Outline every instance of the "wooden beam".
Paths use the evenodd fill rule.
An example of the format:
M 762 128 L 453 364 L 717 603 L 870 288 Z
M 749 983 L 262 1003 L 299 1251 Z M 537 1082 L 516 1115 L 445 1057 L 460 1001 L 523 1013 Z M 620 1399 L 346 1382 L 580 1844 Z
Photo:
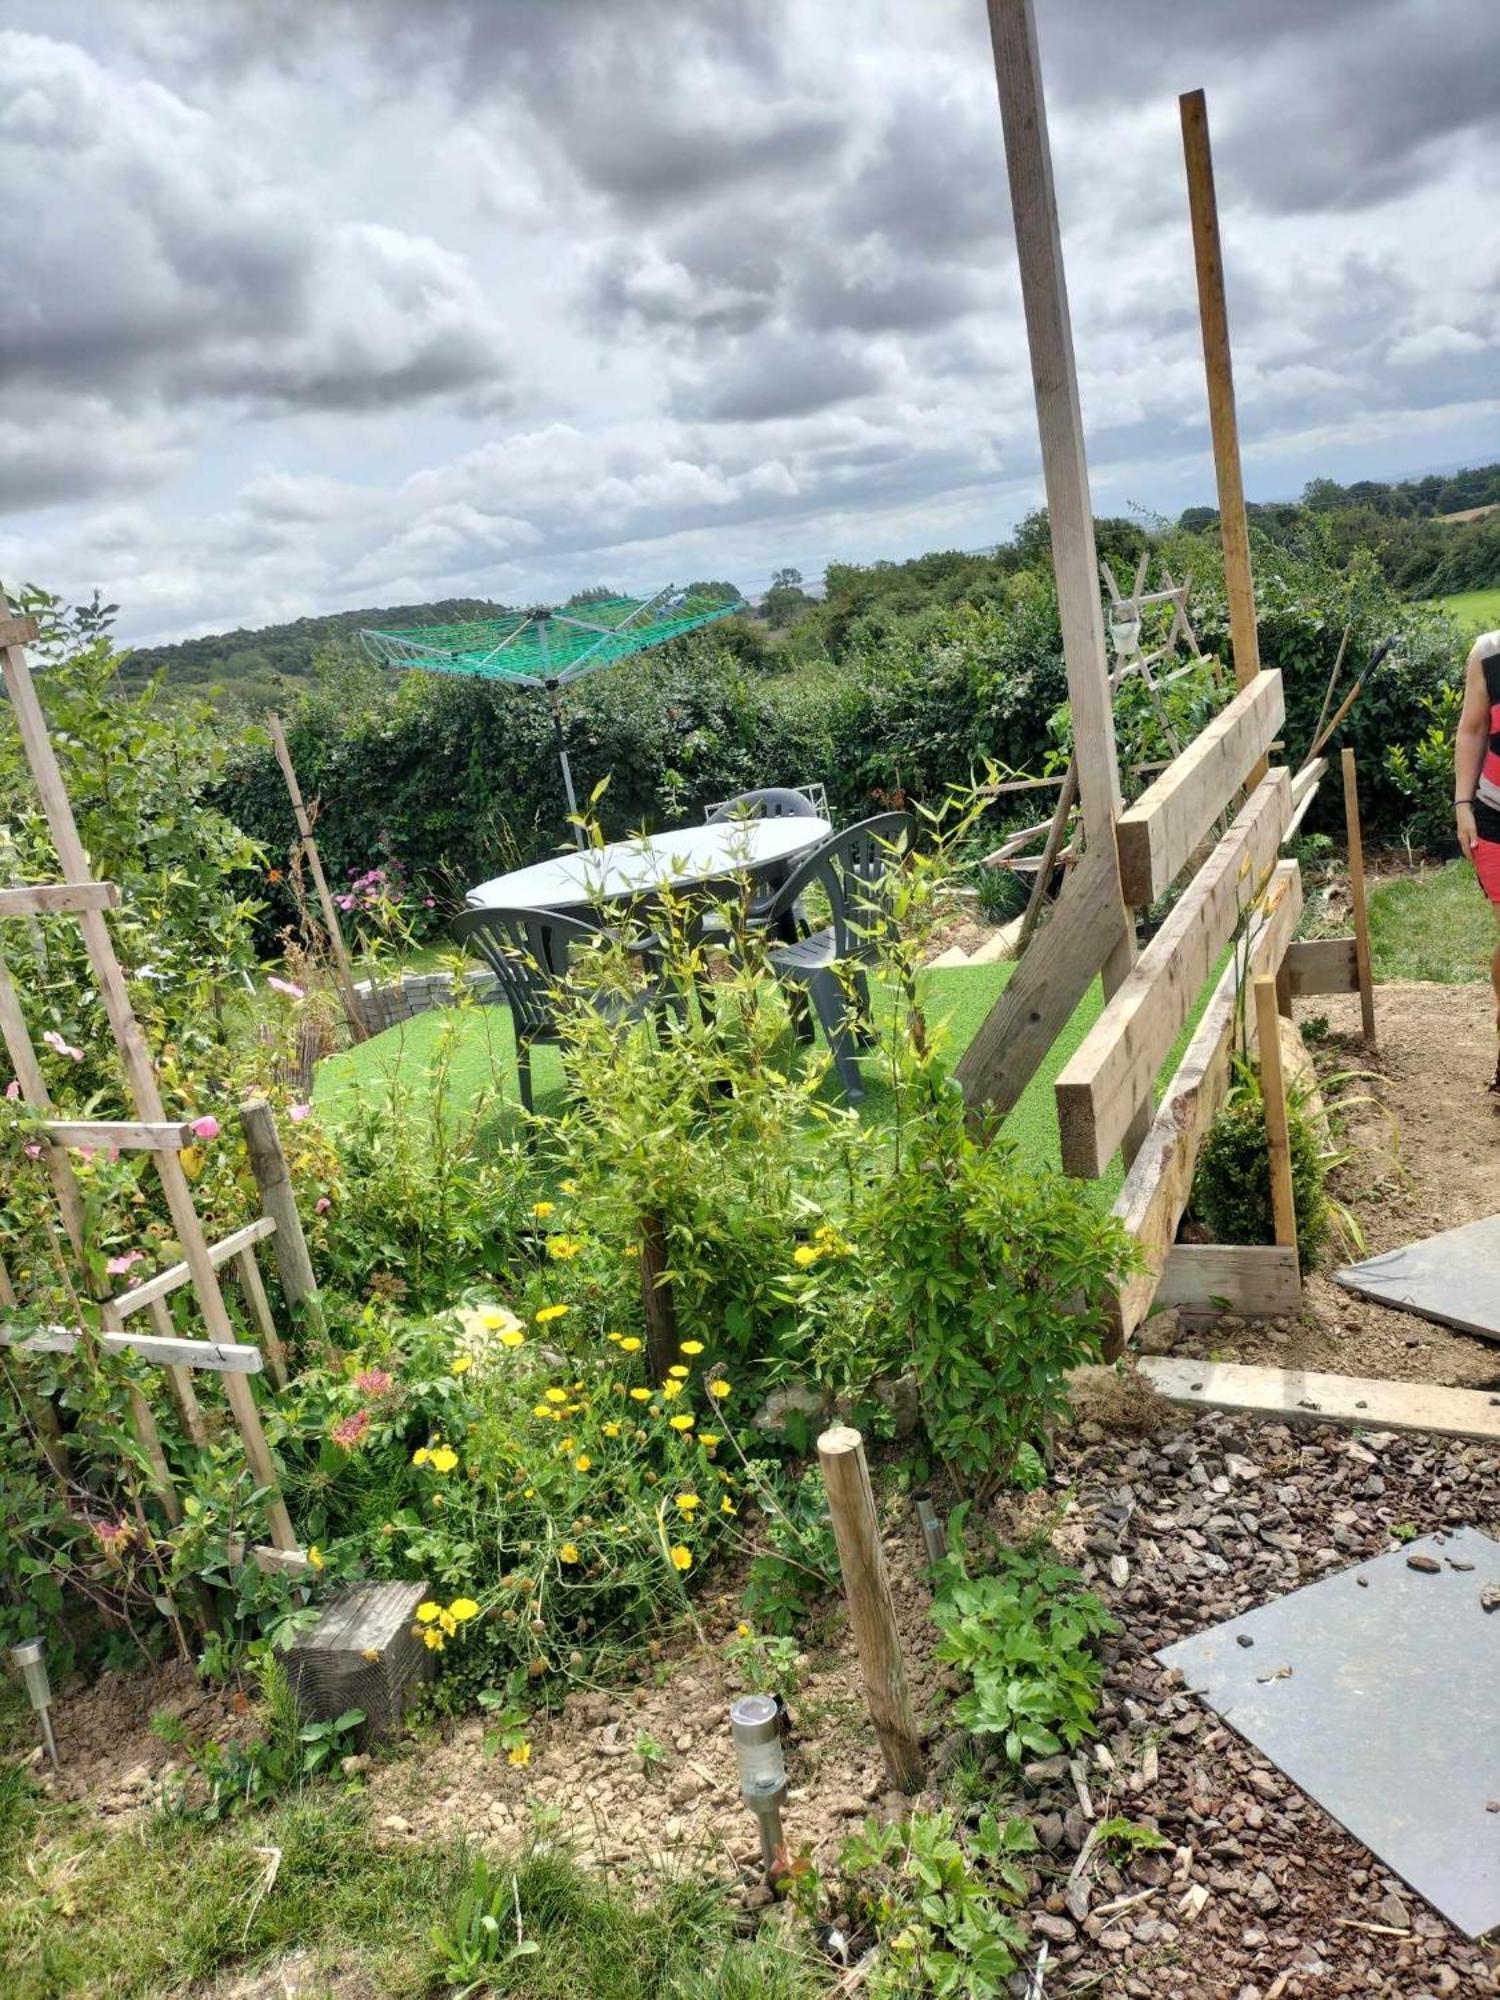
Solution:
M 116 1297 L 112 1302 L 116 1314 L 122 1319 L 153 1305 L 190 1281 L 191 1273 L 186 1263 L 177 1263 Z M 208 1256 L 215 1270 L 275 1232 L 278 1226 L 274 1219 L 262 1216 L 208 1247 Z
M 35 619 L 28 615 L 13 614 L 7 609 L 0 611 L 0 647 L 19 647 L 36 643 L 39 633 Z
M 208 1445 L 207 1429 L 192 1381 L 191 1370 L 175 1364 L 165 1371 L 185 1429 L 193 1444 L 201 1449 Z M 167 1340 L 176 1340 L 176 1330 L 168 1307 L 164 1300 L 157 1300 L 152 1309 L 152 1319 L 159 1336 Z
M 1258 635 L 1238 435 L 1225 287 L 1212 157 L 1204 92 L 1200 89 L 1181 96 L 1179 101 L 1226 581 L 1234 669 L 1238 686 L 1245 687 L 1260 671 Z
M 1113 1211 L 1125 1226 L 1143 1261 L 1143 1269 L 1123 1282 L 1112 1307 L 1107 1353 L 1116 1357 L 1148 1311 L 1187 1205 L 1201 1141 L 1229 1092 L 1230 1058 L 1237 1022 L 1246 1016 L 1239 997 L 1246 972 L 1274 972 L 1295 932 L 1302 910 L 1301 876 L 1296 862 L 1283 860 L 1275 870 L 1248 933 L 1216 985 L 1157 1112 L 1148 1139 L 1128 1171 Z M 1253 1033 L 1252 1009 L 1245 1028 Z
M 265 1545 L 247 1546 L 245 1536 L 229 1536 L 226 1542 L 226 1557 L 231 1566 L 242 1564 L 248 1558 L 263 1574 L 303 1577 L 316 1571 L 305 1549 L 285 1550 Z
M 77 1149 L 103 1150 L 113 1148 L 125 1151 L 178 1152 L 194 1143 L 195 1137 L 191 1124 L 177 1121 L 108 1120 L 72 1120 L 48 1118 L 43 1121 L 43 1129 L 52 1143 Z
M 1145 907 L 1157 901 L 1181 872 L 1256 765 L 1264 765 L 1265 754 L 1285 718 L 1281 673 L 1265 670 L 1254 677 L 1120 818 L 1118 832 L 1122 886 L 1127 902 Z
M 117 884 L 88 881 L 79 883 L 40 884 L 0 889 L 0 918 L 27 917 L 55 914 L 76 914 L 84 910 L 102 910 L 117 908 L 120 900 Z
M 200 1368 L 217 1373 L 243 1375 L 258 1373 L 262 1367 L 262 1355 L 257 1347 L 240 1343 L 204 1341 L 124 1332 L 109 1332 L 100 1335 L 100 1346 L 108 1352 L 131 1352 L 147 1362 L 166 1367 Z
M 1285 965 L 1291 997 L 1302 997 L 1359 991 L 1356 940 L 1352 935 L 1329 938 L 1294 941 L 1287 952 Z
M 1253 996 L 1257 1025 L 1259 1074 L 1269 1159 L 1269 1173 L 1276 1246 L 1296 1252 L 1297 1228 L 1290 1144 L 1289 1115 L 1281 1051 L 1280 1020 L 1274 974 L 1258 973 L 1253 978 Z
M 1134 1365 L 1160 1394 L 1183 1407 L 1263 1415 L 1281 1422 L 1324 1423 L 1362 1430 L 1416 1431 L 1493 1443 L 1500 1442 L 1500 1406 L 1489 1392 L 1308 1371 L 1164 1357 L 1140 1357 Z
M 236 1272 L 244 1295 L 248 1313 L 267 1358 L 271 1375 L 278 1388 L 287 1387 L 288 1373 L 284 1347 L 267 1297 L 253 1248 L 243 1248 L 235 1256 Z
M 23 1329 L 12 1326 L 0 1326 L 0 1345 L 27 1352 L 71 1354 L 76 1350 L 79 1335 L 75 1330 L 56 1325 L 37 1330 Z
M 327 1324 L 287 1164 L 272 1109 L 263 1099 L 247 1099 L 239 1108 L 249 1161 L 267 1217 L 275 1231 L 273 1246 L 284 1300 L 299 1327 L 321 1342 L 330 1366 L 335 1358 L 328 1339 Z
M 1319 758 L 1303 766 L 1294 776 L 1292 782 L 1294 809 L 1283 839 L 1283 846 L 1289 846 L 1296 837 L 1316 798 L 1321 780 L 1328 768 L 1326 760 Z
M 1297 1311 L 1301 1302 L 1301 1279 L 1297 1252 L 1277 1246 L 1208 1245 L 1175 1243 L 1169 1252 L 1153 1302 L 1157 1308 L 1175 1307 L 1200 1314 L 1223 1310 L 1247 1317 L 1269 1317 Z
M 1073 736 L 1087 842 L 1101 877 L 1089 894 L 1105 933 L 1100 957 L 1106 994 L 1112 994 L 1128 974 L 1137 954 L 1134 929 L 1120 891 L 1114 827 L 1122 801 L 1084 435 L 1040 65 L 1033 0 L 987 0 L 1036 407 Z M 1128 1137 L 1133 1146 L 1149 1124 L 1149 1099 L 1137 1108 Z
M 1364 1039 L 1373 1048 L 1376 1038 L 1374 988 L 1355 756 L 1352 748 L 1345 747 L 1341 753 L 1351 899 L 1354 923 L 1357 975 Z
M 1143 1095 L 1149 1102 L 1152 1086 L 1207 977 L 1273 865 L 1291 808 L 1288 773 L 1280 766 L 1258 786 L 1058 1078 L 1056 1086 L 1063 1166 L 1068 1173 L 1094 1179 L 1104 1173 Z

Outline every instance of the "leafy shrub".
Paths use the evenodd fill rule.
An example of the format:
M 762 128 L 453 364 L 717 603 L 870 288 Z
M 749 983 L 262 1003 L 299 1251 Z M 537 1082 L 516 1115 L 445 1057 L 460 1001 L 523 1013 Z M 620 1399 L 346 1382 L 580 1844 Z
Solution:
M 974 1579 L 961 1577 L 946 1585 L 934 1603 L 933 1616 L 942 1637 L 935 1655 L 970 1677 L 971 1685 L 955 1704 L 955 1718 L 976 1734 L 998 1736 L 1011 1763 L 1072 1748 L 1092 1733 L 1102 1671 L 1096 1643 L 1116 1629 L 1100 1602 L 1082 1588 L 1076 1573 L 1061 1565 L 1014 1552 L 1002 1555 L 997 1572 Z
M 256 1662 L 262 1700 L 262 1733 L 245 1744 L 212 1742 L 191 1753 L 196 1776 L 179 1787 L 176 1805 L 210 1822 L 281 1799 L 315 1777 L 328 1774 L 353 1747 L 355 1731 L 365 1718 L 362 1710 L 352 1709 L 329 1721 L 303 1723 L 283 1668 L 271 1654 L 262 1654 Z
M 742 1601 L 747 1619 L 778 1635 L 804 1632 L 820 1601 L 836 1587 L 841 1573 L 821 1470 L 810 1463 L 795 1480 L 782 1476 L 773 1461 L 756 1461 L 751 1469 L 759 1480 L 764 1526 L 762 1541 L 750 1563 Z
M 1215 1241 L 1230 1244 L 1265 1244 L 1274 1241 L 1274 1219 L 1264 1107 L 1258 1072 L 1250 1062 L 1237 1058 L 1230 1096 L 1205 1137 L 1194 1180 L 1193 1207 Z M 1329 1236 L 1331 1218 L 1326 1189 L 1326 1168 L 1315 1129 L 1304 1108 L 1306 1090 L 1293 1083 L 1287 1090 L 1288 1129 L 1299 1254 L 1308 1265 L 1315 1263 Z

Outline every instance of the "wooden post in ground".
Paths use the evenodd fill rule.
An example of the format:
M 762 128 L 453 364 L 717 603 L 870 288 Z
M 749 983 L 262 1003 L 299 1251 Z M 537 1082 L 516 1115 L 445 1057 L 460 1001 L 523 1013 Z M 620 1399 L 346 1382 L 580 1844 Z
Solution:
M 1242 688 L 1260 671 L 1258 636 L 1236 414 L 1227 310 L 1212 157 L 1204 92 L 1200 89 L 1182 95 L 1179 100 L 1220 519 L 1236 684 Z M 1248 780 L 1252 787 L 1264 776 L 1264 759 Z
M 257 1183 L 264 1213 L 277 1224 L 272 1240 L 282 1291 L 290 1311 L 310 1335 L 328 1347 L 327 1322 L 272 1107 L 262 1099 L 249 1099 L 239 1109 L 251 1169 Z
M 292 804 L 299 840 L 313 880 L 328 934 L 339 989 L 352 1039 L 358 1043 L 367 1038 L 368 1032 L 354 988 L 353 973 L 336 908 L 324 872 L 319 851 L 291 758 L 281 718 L 274 712 L 267 716 L 267 725 Z
M 1370 1046 L 1374 1047 L 1376 1036 L 1372 965 L 1355 756 L 1353 749 L 1345 746 L 1340 755 L 1344 794 L 1350 887 L 1354 925 L 1356 962 L 1364 1037 Z
M 1256 974 L 1253 981 L 1258 1041 L 1258 1061 L 1267 1137 L 1275 1239 L 1277 1247 L 1297 1249 L 1297 1233 L 1287 1105 L 1275 977 L 1268 974 Z
M 842 1424 L 825 1431 L 818 1440 L 818 1451 L 838 1550 L 845 1593 L 871 1717 L 891 1782 L 908 1793 L 921 1788 L 924 1770 L 861 1434 Z
M 670 1280 L 667 1275 L 668 1253 L 664 1223 L 660 1213 L 654 1211 L 643 1214 L 639 1261 L 642 1302 L 646 1329 L 647 1367 L 650 1378 L 656 1385 L 666 1382 L 670 1368 L 679 1361 L 675 1303 Z

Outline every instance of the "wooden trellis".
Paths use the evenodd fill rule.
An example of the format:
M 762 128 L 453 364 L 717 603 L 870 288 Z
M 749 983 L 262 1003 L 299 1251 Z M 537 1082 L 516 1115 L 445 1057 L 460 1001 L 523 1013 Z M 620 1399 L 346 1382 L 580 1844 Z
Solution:
M 252 1279 L 253 1245 L 276 1226 L 262 1221 L 210 1246 L 194 1203 L 180 1154 L 192 1137 L 191 1124 L 167 1119 L 151 1058 L 114 947 L 107 914 L 119 904 L 115 885 L 93 879 L 24 651 L 37 636 L 33 620 L 16 616 L 0 588 L 0 664 L 22 748 L 43 809 L 64 880 L 9 888 L 0 895 L 0 918 L 35 919 L 43 915 L 67 915 L 77 920 L 136 1115 L 120 1121 L 58 1119 L 53 1107 L 14 983 L 0 954 L 0 1030 L 24 1101 L 39 1121 L 42 1146 L 64 1230 L 80 1270 L 86 1272 L 82 1199 L 68 1149 L 113 1146 L 147 1151 L 156 1169 L 184 1261 L 119 1299 L 95 1294 L 103 1351 L 127 1351 L 167 1369 L 188 1435 L 201 1440 L 205 1434 L 191 1376 L 198 1369 L 220 1374 L 256 1487 L 263 1489 L 270 1533 L 277 1549 L 294 1552 L 298 1545 L 279 1485 L 248 1376 L 262 1368 L 260 1349 L 239 1341 L 218 1280 L 219 1264 L 236 1261 L 252 1317 L 279 1373 L 286 1367 L 257 1268 Z M 163 1510 L 173 1521 L 181 1515 L 154 1417 L 144 1396 L 132 1389 L 133 1422 L 153 1468 Z M 208 1334 L 206 1341 L 178 1338 L 164 1300 L 179 1286 L 191 1286 Z M 65 1330 L 8 1337 L 11 1345 L 70 1349 L 89 1333 Z M 156 1333 L 130 1333 L 124 1321 L 139 1310 L 150 1311 Z

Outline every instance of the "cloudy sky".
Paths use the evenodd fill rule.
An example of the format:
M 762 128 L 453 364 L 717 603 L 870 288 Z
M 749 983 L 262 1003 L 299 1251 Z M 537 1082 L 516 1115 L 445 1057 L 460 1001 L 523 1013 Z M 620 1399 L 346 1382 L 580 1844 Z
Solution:
M 472 593 L 528 602 L 601 581 L 629 589 L 713 574 L 761 589 L 773 569 L 993 543 L 1041 496 L 1035 433 L 983 0 L 9 0 L 7 0 L 0 10 L 0 156 L 7 246 L 0 304 L 0 576 L 117 597 L 128 637 L 170 637 L 330 609 Z M 1175 95 L 1203 85 L 1214 131 L 1247 479 L 1252 498 L 1293 495 L 1311 475 L 1399 474 L 1500 457 L 1500 3 L 1479 0 L 1037 0 L 1097 510 L 1174 510 L 1212 494 Z

